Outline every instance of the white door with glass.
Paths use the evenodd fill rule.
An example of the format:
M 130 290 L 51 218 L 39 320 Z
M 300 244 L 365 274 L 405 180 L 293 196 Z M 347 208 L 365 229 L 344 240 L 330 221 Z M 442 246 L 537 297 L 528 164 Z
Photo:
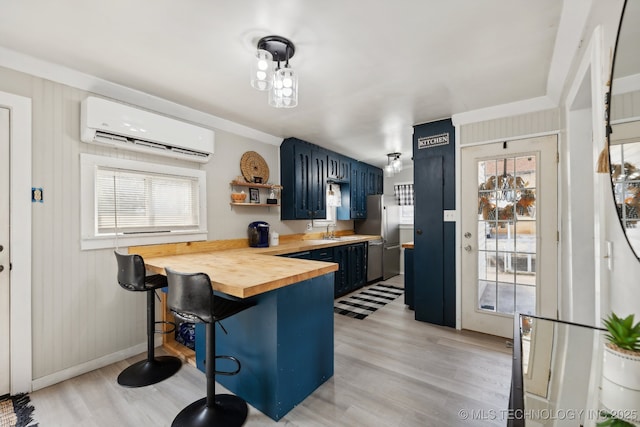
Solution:
M 9 255 L 9 161 L 9 110 L 5 108 L 0 108 L 0 271 L 0 392 L 0 396 L 9 393 L 10 387 L 10 328 L 10 313 L 9 264 L 10 260 Z
M 461 213 L 461 238 L 462 328 L 505 337 L 513 337 L 513 316 L 516 312 L 541 315 L 556 318 L 557 312 L 557 136 L 552 135 L 542 137 L 467 147 L 461 150 Z

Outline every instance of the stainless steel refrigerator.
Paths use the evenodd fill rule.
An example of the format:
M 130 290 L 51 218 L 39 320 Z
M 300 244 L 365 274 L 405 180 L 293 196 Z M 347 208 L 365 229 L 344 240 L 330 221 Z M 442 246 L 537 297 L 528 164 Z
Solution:
M 369 195 L 367 199 L 367 219 L 354 221 L 354 229 L 357 234 L 380 235 L 382 240 L 369 242 L 367 273 L 367 281 L 370 282 L 381 278 L 385 280 L 400 273 L 400 262 L 399 207 L 394 196 L 380 195 Z

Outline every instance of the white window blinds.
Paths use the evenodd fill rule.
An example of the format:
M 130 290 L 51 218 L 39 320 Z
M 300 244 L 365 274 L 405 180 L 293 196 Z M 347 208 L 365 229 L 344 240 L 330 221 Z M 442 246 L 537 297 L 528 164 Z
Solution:
M 96 209 L 97 221 L 96 225 L 98 234 L 113 233 L 148 233 L 195 229 L 199 229 L 200 219 L 199 180 L 195 177 L 170 175 L 105 167 L 96 168 Z
M 81 210 L 80 221 L 82 250 L 207 240 L 207 208 L 206 171 L 136 160 L 80 153 L 80 184 Z

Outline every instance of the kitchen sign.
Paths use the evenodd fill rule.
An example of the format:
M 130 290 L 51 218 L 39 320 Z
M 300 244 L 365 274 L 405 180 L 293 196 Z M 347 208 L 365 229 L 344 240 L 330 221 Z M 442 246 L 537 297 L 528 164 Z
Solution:
M 445 145 L 449 145 L 449 133 L 443 133 L 435 136 L 423 137 L 418 139 L 418 149 L 431 148 L 438 146 Z

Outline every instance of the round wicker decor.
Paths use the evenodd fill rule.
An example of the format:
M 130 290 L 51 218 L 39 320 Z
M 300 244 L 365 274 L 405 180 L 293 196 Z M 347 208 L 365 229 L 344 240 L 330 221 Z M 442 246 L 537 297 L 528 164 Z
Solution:
M 267 164 L 263 158 L 255 151 L 248 151 L 242 155 L 240 163 L 241 172 L 247 182 L 254 182 L 254 178 L 258 177 L 262 178 L 262 183 L 266 184 L 269 179 L 269 169 Z

